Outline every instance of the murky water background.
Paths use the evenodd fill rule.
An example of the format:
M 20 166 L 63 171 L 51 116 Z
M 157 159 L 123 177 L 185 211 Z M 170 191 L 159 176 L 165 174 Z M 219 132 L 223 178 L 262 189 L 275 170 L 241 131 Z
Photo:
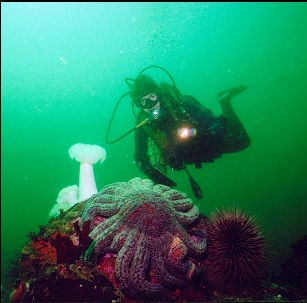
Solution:
M 289 245 L 307 232 L 307 147 L 306 139 L 307 117 L 307 3 L 45 3 L 1 3 L 1 228 L 2 272 L 16 251 L 20 251 L 26 241 L 25 234 L 30 231 L 38 231 L 38 225 L 47 224 L 49 212 L 62 188 L 78 183 L 79 163 L 69 158 L 68 148 L 76 143 L 98 144 L 107 150 L 106 162 L 94 166 L 97 185 L 99 189 L 108 184 L 119 181 L 127 181 L 135 176 L 144 177 L 133 164 L 133 134 L 112 145 L 106 143 L 106 131 L 117 100 L 129 89 L 123 80 L 127 77 L 135 78 L 144 67 L 154 64 L 166 68 L 172 75 L 182 93 L 193 95 L 217 114 L 221 112 L 215 97 L 221 90 L 244 84 L 251 87 L 233 100 L 233 105 L 249 132 L 252 142 L 251 146 L 243 152 L 224 156 L 198 170 L 191 166 L 188 170 L 203 189 L 204 199 L 195 200 L 185 172 L 170 172 L 170 177 L 179 184 L 176 189 L 188 193 L 206 216 L 220 206 L 236 206 L 257 217 L 268 240 L 272 267 L 276 268 L 290 250 Z M 115 139 L 135 126 L 129 98 L 125 98 L 120 104 L 110 132 L 110 140 Z M 158 82 L 169 79 L 160 70 L 148 70 Z

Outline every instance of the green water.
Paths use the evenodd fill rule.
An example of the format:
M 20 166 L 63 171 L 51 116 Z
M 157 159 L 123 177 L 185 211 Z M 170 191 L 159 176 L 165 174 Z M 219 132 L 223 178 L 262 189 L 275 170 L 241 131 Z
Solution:
M 236 206 L 253 215 L 257 215 L 270 245 L 272 267 L 277 267 L 290 250 L 289 245 L 307 232 L 307 43 L 307 3 L 53 3 L 46 3 L 1 3 L 1 245 L 2 272 L 16 251 L 20 251 L 26 241 L 25 234 L 30 231 L 38 231 L 38 225 L 47 224 L 49 211 L 56 202 L 57 195 L 62 188 L 78 183 L 79 164 L 68 156 L 68 148 L 76 143 L 96 144 L 105 148 L 108 154 L 104 163 L 94 165 L 96 181 L 98 188 L 117 181 L 127 181 L 134 177 L 144 177 L 133 164 L 133 134 L 112 145 L 106 143 L 106 130 L 117 101 L 128 89 L 124 81 L 126 77 L 136 77 L 143 68 L 153 64 L 163 66 L 171 73 L 182 93 L 193 95 L 217 114 L 221 112 L 214 95 L 227 88 L 245 84 L 251 87 L 233 100 L 233 106 L 248 130 L 253 144 L 240 153 L 226 155 L 209 164 L 204 164 L 201 170 L 190 167 L 190 173 L 203 189 L 204 197 L 201 201 L 194 198 L 185 172 L 170 172 L 169 176 L 178 184 L 176 189 L 188 193 L 204 214 L 209 215 L 217 206 Z M 120 104 L 110 132 L 110 141 L 133 128 L 134 122 L 130 101 L 127 97 Z M 149 70 L 149 74 L 159 81 L 168 79 L 160 70 Z

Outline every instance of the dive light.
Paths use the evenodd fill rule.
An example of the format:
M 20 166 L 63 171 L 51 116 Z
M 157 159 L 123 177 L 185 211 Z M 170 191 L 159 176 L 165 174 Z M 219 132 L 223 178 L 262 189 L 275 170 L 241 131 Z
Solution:
M 197 132 L 196 128 L 192 128 L 182 127 L 184 128 L 179 128 L 177 132 L 177 133 L 179 137 L 179 138 L 184 139 L 191 137 L 194 137 L 197 133 Z

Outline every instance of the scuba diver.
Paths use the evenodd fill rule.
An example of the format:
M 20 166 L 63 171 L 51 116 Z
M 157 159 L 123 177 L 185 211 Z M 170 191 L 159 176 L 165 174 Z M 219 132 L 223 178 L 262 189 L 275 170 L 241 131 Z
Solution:
M 199 200 L 203 196 L 200 188 L 190 175 L 187 169 L 187 165 L 194 164 L 196 168 L 201 168 L 203 163 L 212 162 L 226 153 L 232 153 L 242 151 L 250 145 L 250 139 L 245 128 L 236 114 L 231 104 L 231 99 L 248 88 L 244 85 L 224 90 L 217 95 L 222 111 L 221 115 L 217 116 L 192 96 L 181 94 L 171 76 L 164 68 L 157 66 L 151 66 L 142 70 L 136 79 L 129 78 L 125 80 L 130 89 L 128 93 L 132 100 L 132 104 L 140 109 L 136 119 L 137 126 L 133 129 L 135 146 L 134 159 L 139 170 L 147 176 L 156 184 L 162 184 L 173 188 L 178 185 L 167 176 L 167 166 L 174 170 L 185 170 L 188 174 L 194 194 Z M 162 81 L 159 86 L 153 78 L 142 72 L 151 67 L 156 67 L 165 71 L 173 81 L 172 85 Z

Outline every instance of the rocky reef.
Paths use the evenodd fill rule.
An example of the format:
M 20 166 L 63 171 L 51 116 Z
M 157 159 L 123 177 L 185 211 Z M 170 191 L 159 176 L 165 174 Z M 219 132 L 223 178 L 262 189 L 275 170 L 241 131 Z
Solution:
M 39 226 L 39 233 L 29 232 L 27 236 L 29 240 L 16 259 L 14 281 L 7 299 L 3 297 L 2 301 L 21 302 L 144 302 L 153 301 L 168 302 L 271 301 L 286 301 L 303 298 L 291 292 L 292 297 L 285 292 L 280 296 L 281 290 L 278 286 L 269 283 L 263 271 L 265 260 L 265 240 L 255 220 L 237 210 L 222 210 L 207 216 L 202 215 L 187 195 L 163 185 L 155 185 L 148 179 L 135 178 L 127 182 L 119 182 L 105 186 L 101 191 L 88 200 L 76 204 L 67 211 L 63 211 L 44 226 Z

